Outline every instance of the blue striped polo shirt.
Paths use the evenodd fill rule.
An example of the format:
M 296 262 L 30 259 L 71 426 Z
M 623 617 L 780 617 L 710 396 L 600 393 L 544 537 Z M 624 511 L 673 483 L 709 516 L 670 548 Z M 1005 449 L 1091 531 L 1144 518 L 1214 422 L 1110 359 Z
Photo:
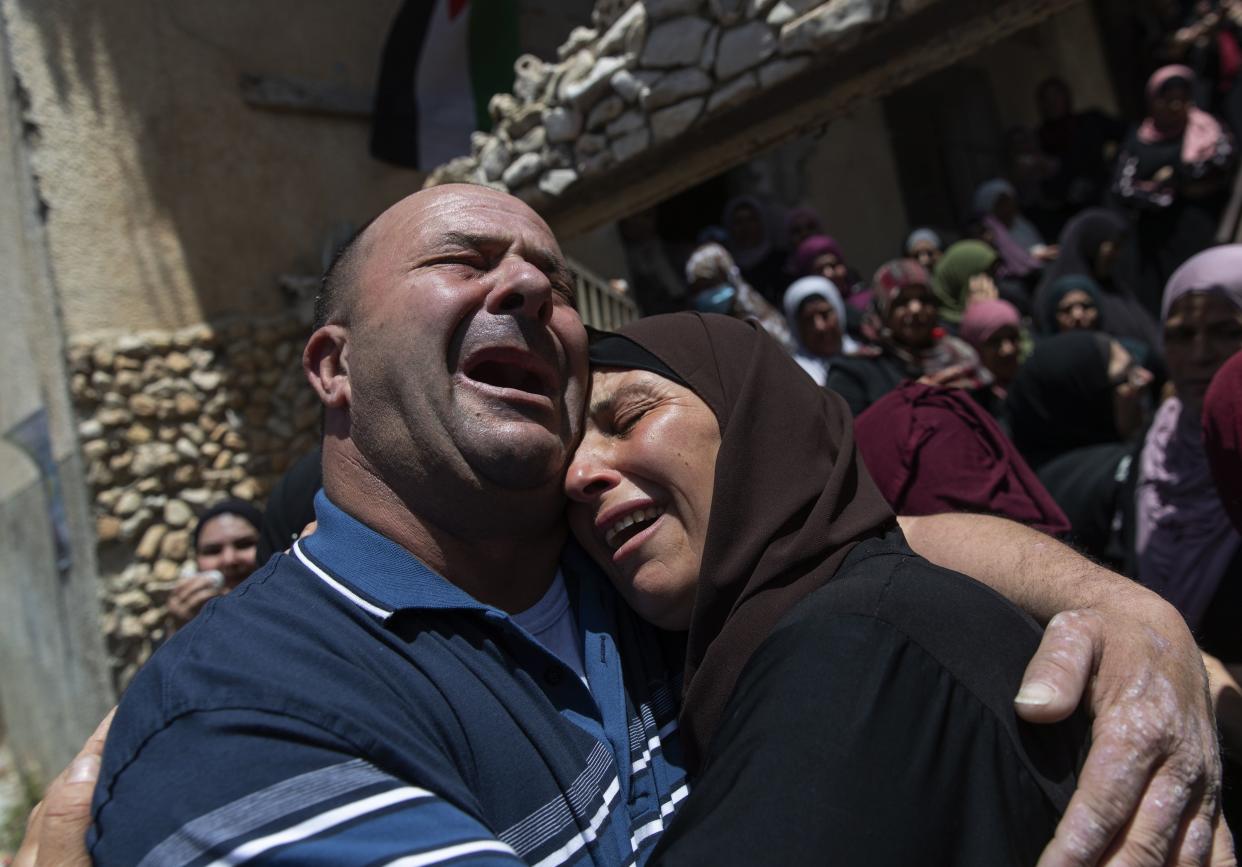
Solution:
M 587 685 L 503 612 L 476 601 L 404 550 L 334 506 L 321 491 L 315 503 L 319 529 L 286 555 L 278 555 L 230 594 L 208 604 L 197 618 L 155 654 L 126 691 L 107 740 L 88 843 L 96 865 L 353 864 L 431 865 L 438 864 L 641 865 L 687 790 L 676 732 L 680 648 L 632 614 L 581 550 L 569 544 L 560 563 L 579 625 Z

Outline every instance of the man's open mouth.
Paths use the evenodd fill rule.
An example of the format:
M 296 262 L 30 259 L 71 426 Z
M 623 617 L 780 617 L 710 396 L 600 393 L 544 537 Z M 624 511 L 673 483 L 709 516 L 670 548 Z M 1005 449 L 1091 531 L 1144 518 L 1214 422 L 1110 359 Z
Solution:
M 553 368 L 539 357 L 525 350 L 505 347 L 495 347 L 481 350 L 471 355 L 463 367 L 463 374 L 473 381 L 496 388 L 516 391 L 551 399 L 557 391 L 557 377 Z

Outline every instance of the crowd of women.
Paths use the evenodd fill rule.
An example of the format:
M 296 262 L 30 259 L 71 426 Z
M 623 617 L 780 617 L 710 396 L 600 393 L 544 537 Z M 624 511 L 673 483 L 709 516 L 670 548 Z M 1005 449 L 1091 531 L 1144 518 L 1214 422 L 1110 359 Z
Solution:
M 786 245 L 773 243 L 762 201 L 749 196 L 734 200 L 686 264 L 687 307 L 758 320 L 816 383 L 841 395 L 853 412 L 861 457 L 890 506 L 903 515 L 969 511 L 1002 515 L 1062 537 L 1087 554 L 1164 595 L 1185 617 L 1221 678 L 1242 661 L 1242 537 L 1235 522 L 1242 481 L 1236 462 L 1210 462 L 1203 425 L 1216 423 L 1219 439 L 1239 436 L 1229 408 L 1239 395 L 1238 379 L 1216 386 L 1217 409 L 1204 399 L 1215 376 L 1242 347 L 1242 244 L 1214 244 L 1235 169 L 1234 138 L 1223 122 L 1195 106 L 1196 76 L 1187 66 L 1157 70 L 1147 85 L 1148 116 L 1117 141 L 1110 163 L 1098 151 L 1108 137 L 1091 114 L 1074 115 L 1067 87 L 1053 80 L 1040 88 L 1042 155 L 1056 181 L 1083 201 L 1078 212 L 1063 212 L 1054 244 L 1024 211 L 1017 184 L 999 177 L 978 187 L 974 215 L 952 244 L 944 231 L 921 227 L 909 233 L 901 255 L 865 279 L 810 207 L 788 213 Z M 1075 153 L 1094 148 L 1096 157 L 1067 164 Z

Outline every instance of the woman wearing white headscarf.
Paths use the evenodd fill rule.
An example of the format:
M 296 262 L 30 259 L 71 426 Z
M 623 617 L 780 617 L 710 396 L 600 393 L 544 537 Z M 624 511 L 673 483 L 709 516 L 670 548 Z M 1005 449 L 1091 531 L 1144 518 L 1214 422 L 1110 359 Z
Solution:
M 826 384 L 828 371 L 835 357 L 857 354 L 859 346 L 845 331 L 846 311 L 842 297 L 836 285 L 826 278 L 819 276 L 808 276 L 795 281 L 786 291 L 783 301 L 784 312 L 797 345 L 795 360 L 821 386 Z

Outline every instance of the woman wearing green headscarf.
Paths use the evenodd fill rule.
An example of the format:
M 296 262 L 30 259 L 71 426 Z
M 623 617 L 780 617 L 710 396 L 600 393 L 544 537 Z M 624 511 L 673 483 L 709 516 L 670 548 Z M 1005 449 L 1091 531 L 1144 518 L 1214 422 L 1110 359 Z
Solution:
M 965 240 L 951 245 L 935 268 L 932 288 L 939 302 L 940 319 L 955 326 L 959 324 L 967 306 L 973 300 L 985 300 L 1000 297 L 992 272 L 1000 260 L 997 252 L 984 242 L 976 240 Z

